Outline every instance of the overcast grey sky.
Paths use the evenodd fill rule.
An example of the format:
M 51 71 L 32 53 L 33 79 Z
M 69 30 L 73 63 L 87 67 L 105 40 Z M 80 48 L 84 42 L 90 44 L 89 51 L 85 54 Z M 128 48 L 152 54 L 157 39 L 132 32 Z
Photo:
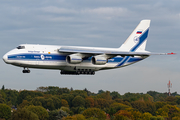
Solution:
M 115 48 L 120 46 L 127 38 L 139 23 L 143 19 L 151 19 L 151 25 L 146 50 L 153 52 L 179 52 L 180 39 L 180 1 L 178 0 L 113 0 L 45 0 L 41 1 L 35 0 L 0 0 L 0 54 L 1 58 L 4 54 L 22 43 L 33 44 L 67 45 L 76 46 L 108 47 Z M 135 64 L 122 68 L 97 72 L 95 76 L 64 76 L 60 75 L 58 70 L 49 70 L 31 69 L 31 74 L 22 74 L 22 68 L 17 67 L 5 64 L 2 59 L 0 61 L 0 88 L 3 84 L 7 88 L 21 90 L 25 89 L 30 90 L 34 90 L 38 87 L 43 86 L 51 86 L 66 87 L 76 89 L 82 89 L 86 88 L 91 91 L 97 93 L 100 89 L 119 92 L 121 94 L 128 92 L 132 92 L 134 93 L 141 92 L 145 93 L 150 90 L 161 92 L 166 92 L 168 82 L 170 79 L 173 85 L 172 92 L 176 91 L 180 94 L 180 58 L 178 54 L 174 56 L 161 56 L 155 55 Z

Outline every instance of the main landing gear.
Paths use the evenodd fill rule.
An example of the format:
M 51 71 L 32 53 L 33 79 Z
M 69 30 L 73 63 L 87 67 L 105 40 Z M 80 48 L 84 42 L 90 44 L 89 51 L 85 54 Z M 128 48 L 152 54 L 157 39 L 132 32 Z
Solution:
M 27 67 L 27 70 L 24 66 L 24 70 L 21 72 L 26 73 L 30 73 L 30 71 Z
M 65 75 L 83 75 L 81 74 L 86 75 L 94 75 L 95 73 L 95 71 L 90 70 L 92 69 L 87 70 L 89 69 L 79 69 L 75 71 L 65 71 L 61 70 L 60 74 Z

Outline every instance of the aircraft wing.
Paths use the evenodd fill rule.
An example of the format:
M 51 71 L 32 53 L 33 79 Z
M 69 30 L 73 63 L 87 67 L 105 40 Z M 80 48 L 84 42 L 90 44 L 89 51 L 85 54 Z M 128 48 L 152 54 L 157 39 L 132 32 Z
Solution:
M 99 54 L 103 54 L 106 52 L 103 50 L 99 50 L 92 48 L 77 47 L 61 47 L 58 51 L 61 53 L 81 53 L 85 54 L 83 53 L 88 54 L 96 54 L 94 55 Z
M 108 49 L 110 50 L 101 49 L 97 48 L 93 48 L 79 47 L 61 47 L 58 51 L 61 53 L 69 53 L 71 54 L 78 53 L 92 55 L 99 55 L 103 54 L 117 56 L 117 55 L 124 56 L 142 56 L 157 55 L 166 55 L 175 54 L 173 53 L 152 53 L 147 51 L 143 52 L 132 52 L 120 51 L 116 49 L 114 50 Z

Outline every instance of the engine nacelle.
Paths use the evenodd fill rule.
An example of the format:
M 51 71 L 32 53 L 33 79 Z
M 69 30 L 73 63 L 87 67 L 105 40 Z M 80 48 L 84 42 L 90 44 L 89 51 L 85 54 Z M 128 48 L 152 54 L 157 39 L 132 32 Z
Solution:
M 93 56 L 92 59 L 91 59 L 93 64 L 98 65 L 103 65 L 107 63 L 107 58 L 100 56 Z
M 83 59 L 81 58 L 83 57 L 73 54 L 72 55 L 68 55 L 66 58 L 66 61 L 71 64 L 77 64 L 81 63 Z

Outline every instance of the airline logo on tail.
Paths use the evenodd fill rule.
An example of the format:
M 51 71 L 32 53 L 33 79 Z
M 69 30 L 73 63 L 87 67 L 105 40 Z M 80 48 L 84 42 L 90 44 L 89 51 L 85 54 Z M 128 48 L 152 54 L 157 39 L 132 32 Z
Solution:
M 139 42 L 139 37 L 137 36 L 134 37 L 134 41 L 135 43 Z

